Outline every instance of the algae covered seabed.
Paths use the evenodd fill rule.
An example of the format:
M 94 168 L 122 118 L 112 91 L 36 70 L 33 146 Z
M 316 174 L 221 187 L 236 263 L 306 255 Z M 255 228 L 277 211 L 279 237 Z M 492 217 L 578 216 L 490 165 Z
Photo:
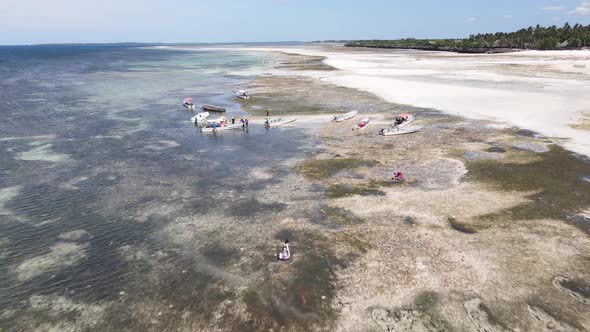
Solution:
M 332 71 L 317 58 L 277 54 L 280 76 L 263 75 L 240 85 L 256 92 L 249 101 L 239 101 L 241 110 L 262 117 L 268 108 L 273 116 L 299 114 L 298 122 L 267 131 L 253 119 L 250 132 L 201 136 L 180 120 L 188 117 L 182 110 L 163 114 L 147 111 L 147 124 L 132 134 L 133 144 L 112 137 L 90 142 L 94 153 L 73 149 L 69 140 L 56 138 L 43 131 L 25 142 L 11 138 L 0 142 L 6 151 L 1 160 L 28 177 L 35 176 L 33 160 L 52 170 L 50 180 L 38 173 L 36 186 L 4 181 L 0 193 L 0 214 L 5 232 L 0 236 L 0 272 L 4 278 L 0 286 L 0 327 L 9 330 L 210 330 L 473 331 L 545 330 L 578 331 L 590 330 L 590 163 L 586 157 L 575 155 L 530 132 L 516 129 L 498 129 L 486 122 L 447 116 L 437 111 L 390 104 L 370 94 L 331 85 L 314 78 L 299 76 L 297 71 Z M 393 137 L 377 136 L 378 129 L 387 127 L 394 112 L 413 112 L 423 129 L 417 134 Z M 358 110 L 374 119 L 366 131 L 352 132 L 352 122 L 329 123 L 330 114 Z M 279 264 L 273 256 L 287 237 L 292 245 L 293 260 Z M 388 183 L 392 171 L 403 170 L 406 183 Z M 153 127 L 164 116 L 170 119 Z

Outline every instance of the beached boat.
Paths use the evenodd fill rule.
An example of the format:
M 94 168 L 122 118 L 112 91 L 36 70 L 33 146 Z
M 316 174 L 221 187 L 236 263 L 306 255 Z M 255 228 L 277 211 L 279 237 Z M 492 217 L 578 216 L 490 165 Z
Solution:
M 242 124 L 226 124 L 228 125 L 213 127 L 209 127 L 201 128 L 202 133 L 210 133 L 222 131 L 236 130 L 241 129 L 243 128 Z
M 274 127 L 289 123 L 293 122 L 297 120 L 297 118 L 276 118 L 278 119 L 269 120 L 265 121 L 265 126 L 268 127 Z
M 358 113 L 358 111 L 352 111 L 341 115 L 333 116 L 333 117 L 332 121 L 337 122 L 341 122 L 355 117 Z
M 190 119 L 194 123 L 200 123 L 206 121 L 206 120 L 210 114 L 211 113 L 206 112 L 203 112 L 199 113 Z
M 368 117 L 364 117 L 366 118 L 362 118 L 359 122 L 355 124 L 352 130 L 363 130 L 368 126 L 370 122 L 370 118 Z
M 420 126 L 412 126 L 410 127 L 400 128 L 382 129 L 379 131 L 379 135 L 388 136 L 400 135 L 414 133 L 418 132 L 423 128 Z
M 213 112 L 225 112 L 226 110 L 225 108 L 208 105 L 203 105 L 202 108 L 203 110 Z
M 412 122 L 415 118 L 413 115 L 406 113 L 403 113 L 396 115 L 394 119 L 391 124 L 392 127 L 396 127 L 401 128 L 406 126 Z

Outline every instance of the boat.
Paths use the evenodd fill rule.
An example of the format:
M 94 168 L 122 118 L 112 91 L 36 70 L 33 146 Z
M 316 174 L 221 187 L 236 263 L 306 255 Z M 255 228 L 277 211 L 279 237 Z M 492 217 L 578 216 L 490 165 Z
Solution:
M 246 90 L 239 90 L 237 94 L 237 98 L 241 99 L 246 100 L 250 99 L 250 96 Z
M 359 122 L 355 124 L 352 130 L 363 130 L 368 126 L 370 122 L 370 118 L 368 117 L 364 117 L 366 118 L 362 118 Z
M 382 129 L 379 131 L 379 135 L 388 136 L 400 135 L 414 133 L 418 132 L 423 128 L 420 126 L 412 126 L 410 127 L 400 128 Z
M 196 124 L 196 123 L 200 123 L 205 121 L 208 117 L 211 114 L 207 112 L 202 112 L 200 113 L 199 113 L 193 117 L 191 119 L 192 122 Z
M 195 106 L 193 102 L 191 101 L 194 99 L 190 98 L 184 98 L 182 104 L 183 106 L 189 110 L 194 110 L 194 106 Z
M 413 115 L 406 113 L 403 113 L 396 115 L 392 123 L 391 124 L 392 127 L 396 127 L 401 128 L 406 126 L 412 122 L 415 118 Z
M 347 113 L 335 116 L 333 116 L 332 121 L 337 122 L 341 122 L 355 117 L 358 113 L 358 111 L 352 111 Z
M 225 108 L 208 105 L 203 105 L 202 108 L 203 110 L 213 112 L 225 112 L 226 110 Z
M 272 120 L 268 120 L 268 118 L 265 122 L 265 126 L 268 127 L 274 127 L 285 124 L 293 122 L 297 120 L 297 118 L 279 118 Z
M 212 127 L 205 127 L 200 130 L 204 133 L 211 133 L 220 131 L 235 130 L 241 129 L 243 128 L 242 124 L 226 124 L 228 125 Z

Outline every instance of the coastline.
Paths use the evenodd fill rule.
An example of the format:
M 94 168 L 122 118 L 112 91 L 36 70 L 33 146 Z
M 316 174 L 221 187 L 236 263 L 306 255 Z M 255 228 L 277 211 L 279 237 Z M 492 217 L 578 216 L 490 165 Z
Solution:
M 356 49 L 334 46 L 320 47 L 237 48 L 242 51 L 259 52 L 280 52 L 325 58 L 324 64 L 339 70 L 327 72 L 308 71 L 300 74 L 340 86 L 370 92 L 391 103 L 434 109 L 472 119 L 491 120 L 500 124 L 535 131 L 569 150 L 590 157 L 590 130 L 586 129 L 590 113 L 590 98 L 586 92 L 586 86 L 590 85 L 590 51 L 529 51 L 501 54 L 462 54 L 442 52 L 379 50 L 375 49 Z M 289 75 L 284 72 L 276 71 L 274 75 Z
M 241 106 L 247 111 L 267 108 L 280 109 L 280 115 L 299 114 L 300 120 L 288 126 L 307 132 L 321 141 L 322 149 L 293 166 L 299 174 L 298 182 L 318 189 L 322 223 L 315 218 L 299 218 L 290 223 L 293 230 L 312 229 L 317 236 L 330 240 L 330 247 L 321 249 L 338 263 L 329 267 L 337 277 L 329 287 L 338 289 L 329 299 L 335 320 L 322 328 L 340 331 L 361 330 L 420 330 L 445 331 L 498 330 L 542 330 L 547 324 L 573 330 L 584 330 L 590 323 L 585 316 L 588 310 L 581 302 L 571 301 L 570 295 L 588 301 L 580 292 L 572 291 L 572 285 L 590 285 L 586 273 L 590 259 L 585 253 L 590 247 L 590 229 L 582 211 L 588 210 L 587 195 L 590 191 L 590 183 L 583 179 L 589 163 L 533 132 L 496 124 L 493 120 L 470 119 L 430 109 L 392 103 L 361 89 L 343 88 L 326 79 L 333 69 L 311 74 L 302 68 L 285 73 L 278 67 L 276 75 L 256 78 L 248 87 L 257 93 Z M 423 130 L 416 134 L 390 138 L 378 136 L 377 129 L 387 127 L 393 113 L 408 112 L 416 115 Z M 340 113 L 353 109 L 361 110 L 359 117 L 345 123 L 330 123 L 328 114 Z M 366 131 L 352 132 L 349 127 L 362 116 L 371 116 L 373 122 Z M 403 170 L 408 178 L 405 184 L 397 185 L 385 181 L 395 170 Z M 306 63 L 298 56 L 286 55 L 290 67 L 293 62 Z M 560 178 L 547 178 L 546 174 L 559 170 Z M 309 247 L 298 255 L 310 255 L 316 249 Z M 567 244 L 567 250 L 549 250 Z M 296 322 L 285 329 L 298 330 Z

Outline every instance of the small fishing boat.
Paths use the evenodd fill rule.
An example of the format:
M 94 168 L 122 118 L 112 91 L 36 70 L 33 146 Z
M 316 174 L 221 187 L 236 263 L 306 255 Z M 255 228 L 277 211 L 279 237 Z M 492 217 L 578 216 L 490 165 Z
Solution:
M 202 108 L 203 110 L 213 112 L 225 112 L 226 110 L 225 108 L 208 105 L 203 105 Z
M 237 94 L 237 98 L 241 99 L 246 100 L 250 99 L 250 96 L 246 90 L 239 90 Z
M 406 113 L 403 113 L 396 115 L 392 123 L 391 124 L 392 127 L 396 127 L 401 128 L 406 126 L 412 122 L 415 118 L 413 115 Z
M 352 111 L 341 115 L 333 116 L 332 121 L 337 122 L 341 122 L 355 117 L 358 113 L 358 111 Z
M 368 117 L 364 117 L 366 118 L 362 118 L 359 122 L 355 124 L 352 130 L 364 130 L 368 126 L 370 122 L 370 118 Z
M 200 113 L 199 113 L 193 117 L 191 119 L 192 122 L 196 124 L 196 123 L 200 123 L 206 121 L 207 118 L 209 117 L 210 113 L 206 112 L 202 112 Z
M 278 119 L 269 120 L 267 119 L 264 124 L 265 124 L 266 127 L 274 127 L 289 123 L 293 122 L 297 120 L 297 118 L 276 118 Z
M 195 106 L 193 102 L 191 101 L 194 99 L 190 98 L 184 98 L 182 104 L 183 106 L 189 110 L 194 110 L 194 106 Z
M 226 125 L 211 127 L 205 127 L 200 130 L 204 133 L 211 133 L 221 131 L 236 130 L 241 129 L 243 128 L 242 124 L 226 124 Z
M 379 131 L 379 135 L 388 136 L 400 135 L 414 133 L 418 132 L 423 128 L 420 126 L 412 126 L 410 127 L 400 128 L 382 129 Z

